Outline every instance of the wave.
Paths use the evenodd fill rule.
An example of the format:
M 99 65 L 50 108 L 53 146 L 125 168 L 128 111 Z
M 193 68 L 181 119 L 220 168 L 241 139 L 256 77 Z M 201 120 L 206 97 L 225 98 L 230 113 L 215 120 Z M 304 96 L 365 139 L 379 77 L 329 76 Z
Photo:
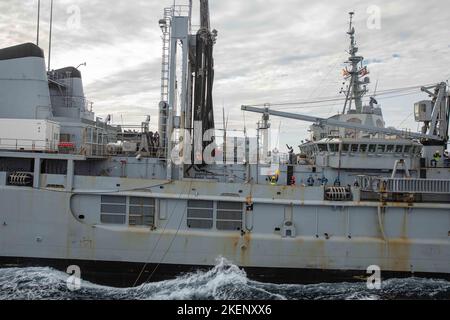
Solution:
M 450 282 L 436 279 L 411 278 L 403 279 L 391 279 L 383 281 L 381 290 L 368 290 L 365 283 L 330 283 L 299 285 L 284 285 L 263 283 L 250 280 L 242 269 L 224 259 L 219 259 L 215 267 L 208 271 L 200 271 L 183 275 L 176 279 L 154 283 L 146 283 L 136 288 L 113 288 L 82 281 L 80 290 L 72 291 L 67 286 L 68 274 L 49 268 L 20 268 L 0 269 L 0 300 L 147 300 L 363 300 L 408 299 L 450 299 Z

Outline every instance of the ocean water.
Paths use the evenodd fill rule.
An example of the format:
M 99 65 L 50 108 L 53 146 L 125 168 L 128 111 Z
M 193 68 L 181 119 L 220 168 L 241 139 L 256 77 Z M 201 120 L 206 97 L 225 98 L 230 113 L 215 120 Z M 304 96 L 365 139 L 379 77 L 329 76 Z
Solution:
M 248 279 L 244 271 L 222 259 L 212 270 L 182 275 L 178 279 L 154 283 L 147 283 L 135 288 L 115 288 L 96 285 L 82 280 L 80 289 L 76 291 L 69 290 L 66 283 L 68 274 L 48 268 L 24 268 L 0 269 L 0 300 L 90 300 L 94 299 L 105 300 L 221 300 L 355 300 L 404 299 L 450 299 L 450 282 L 444 280 L 415 278 L 403 279 L 392 279 L 383 281 L 381 290 L 367 290 L 365 283 L 343 283 L 303 285 L 280 285 L 256 282 Z

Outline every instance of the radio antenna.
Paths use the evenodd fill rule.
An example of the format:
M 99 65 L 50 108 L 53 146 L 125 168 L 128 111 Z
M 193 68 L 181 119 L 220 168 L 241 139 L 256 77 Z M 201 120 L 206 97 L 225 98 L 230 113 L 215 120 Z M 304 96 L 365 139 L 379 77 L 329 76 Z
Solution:
M 52 37 L 52 33 L 53 15 L 53 0 L 51 0 L 51 4 L 50 19 L 50 25 L 49 42 L 48 60 L 48 71 L 52 70 L 51 69 L 51 55 Z
M 41 4 L 41 0 L 38 0 L 38 8 L 37 25 L 37 36 L 36 45 L 39 46 L 39 42 L 40 26 L 40 12 Z

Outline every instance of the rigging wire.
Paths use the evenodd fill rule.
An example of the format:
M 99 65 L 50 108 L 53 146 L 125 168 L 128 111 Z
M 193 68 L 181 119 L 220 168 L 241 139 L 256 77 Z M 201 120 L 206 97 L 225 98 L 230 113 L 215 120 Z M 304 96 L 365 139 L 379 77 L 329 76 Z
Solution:
M 307 100 L 289 101 L 277 103 L 253 104 L 246 106 L 252 106 L 254 107 L 261 106 L 271 107 L 276 106 L 303 105 L 312 104 L 316 104 L 326 102 L 344 101 L 346 97 L 336 96 L 331 97 L 327 97 L 319 98 L 315 100 Z M 386 95 L 414 90 L 420 89 L 420 88 L 433 85 L 434 84 L 425 84 L 423 85 L 419 85 L 399 88 L 382 90 L 378 91 L 376 95 L 377 97 Z
M 86 193 L 97 195 L 95 194 L 111 194 L 125 192 L 137 191 L 155 188 L 156 187 L 161 187 L 167 185 L 172 184 L 172 181 L 170 181 L 163 183 L 149 186 L 145 186 L 127 189 L 108 190 L 94 191 L 90 191 Z M 71 191 L 60 190 L 50 189 L 52 188 L 33 187 L 33 189 L 38 190 L 51 192 L 56 193 L 78 194 L 81 192 L 75 189 Z
M 414 115 L 414 112 L 413 112 L 405 118 L 401 123 L 396 126 L 398 128 L 401 126 L 407 121 Z
M 135 287 L 142 276 L 158 246 L 162 238 L 165 233 L 172 218 L 178 206 L 179 203 L 178 200 L 172 211 L 169 217 L 152 250 L 139 274 L 134 283 L 133 287 Z M 160 265 L 163 261 L 171 247 L 181 228 L 181 225 L 184 220 L 185 213 L 183 213 L 180 223 L 172 241 L 170 245 L 161 259 L 145 282 L 148 282 L 154 274 Z M 192 184 L 191 180 L 187 192 L 188 196 L 190 195 Z M 184 193 L 180 192 L 179 201 Z
M 146 282 L 149 282 L 152 278 L 154 274 L 163 262 L 172 247 L 174 242 L 177 237 L 185 218 L 187 210 L 183 210 L 183 214 L 181 218 L 175 234 L 172 239 L 167 250 L 165 250 L 164 254 L 147 279 Z M 191 180 L 189 185 L 188 196 L 190 195 L 192 184 L 192 180 Z M 174 208 L 172 215 L 173 215 L 178 205 L 178 203 Z
M 309 109 L 316 108 L 331 107 L 338 106 L 338 99 L 337 101 L 333 101 L 335 102 L 331 104 L 310 105 L 306 104 L 300 106 L 292 105 L 293 106 L 280 107 L 274 106 L 276 107 L 272 109 L 279 110 L 300 109 Z M 396 95 L 388 96 L 381 98 L 377 99 L 381 101 L 385 100 L 406 96 L 407 96 L 419 94 L 416 92 L 408 92 L 410 93 L 405 93 Z

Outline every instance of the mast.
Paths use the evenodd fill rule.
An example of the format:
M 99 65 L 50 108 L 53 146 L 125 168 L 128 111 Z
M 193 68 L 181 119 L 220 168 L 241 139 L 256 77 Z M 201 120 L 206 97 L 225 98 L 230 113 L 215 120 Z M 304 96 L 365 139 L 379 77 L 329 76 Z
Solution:
M 37 36 L 36 45 L 39 46 L 39 42 L 40 26 L 40 14 L 41 2 L 42 1 L 38 0 L 38 8 L 37 25 Z
M 51 0 L 51 4 L 50 19 L 50 27 L 49 40 L 49 44 L 48 61 L 48 71 L 51 71 L 51 55 L 52 37 L 52 33 L 53 15 L 53 0 Z
M 368 68 L 363 66 L 364 57 L 357 55 L 359 49 L 356 44 L 355 35 L 355 29 L 353 23 L 354 12 L 350 12 L 349 29 L 347 33 L 350 37 L 349 57 L 346 62 L 349 66 L 342 71 L 345 78 L 349 83 L 346 93 L 346 98 L 343 113 L 350 112 L 352 109 L 352 102 L 354 101 L 356 113 L 362 113 L 362 98 L 367 92 L 367 86 L 370 82 L 370 78 L 366 77 L 369 73 Z

